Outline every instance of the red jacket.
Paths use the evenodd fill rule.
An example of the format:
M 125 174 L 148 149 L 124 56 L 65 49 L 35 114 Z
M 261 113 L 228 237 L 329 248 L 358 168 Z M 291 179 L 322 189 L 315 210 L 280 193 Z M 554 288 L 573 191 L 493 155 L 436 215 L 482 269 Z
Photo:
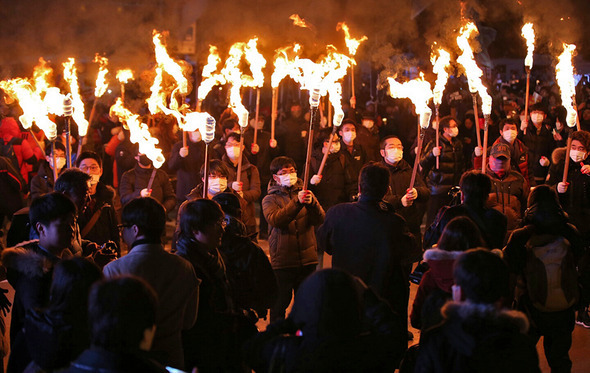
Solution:
M 32 165 L 36 162 L 36 158 L 40 159 L 35 152 L 28 141 L 23 141 L 22 131 L 14 118 L 10 117 L 2 119 L 0 126 L 0 138 L 6 143 L 10 141 L 14 138 L 19 139 L 12 145 L 19 164 L 22 177 L 28 184 L 28 177 L 33 168 Z

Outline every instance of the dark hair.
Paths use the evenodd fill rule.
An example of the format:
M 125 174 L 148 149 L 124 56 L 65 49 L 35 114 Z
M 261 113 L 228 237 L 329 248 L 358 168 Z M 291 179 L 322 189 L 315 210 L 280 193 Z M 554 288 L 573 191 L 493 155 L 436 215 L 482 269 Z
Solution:
M 332 134 L 332 129 L 328 128 L 324 128 L 317 132 L 317 134 L 314 141 L 313 147 L 321 149 L 324 145 L 324 142 L 328 142 Z
M 478 226 L 468 217 L 460 216 L 454 218 L 448 222 L 443 231 L 441 236 L 438 241 L 437 246 L 439 249 L 447 251 L 465 251 L 472 248 L 483 247 L 484 243 Z
M 584 147 L 588 153 L 589 150 L 590 152 L 590 133 L 586 131 L 582 130 L 578 131 L 576 131 L 571 134 L 572 141 L 575 140 L 579 141 Z
M 49 309 L 54 310 L 63 311 L 78 314 L 83 311 L 85 313 L 79 316 L 85 316 L 88 304 L 88 294 L 93 283 L 103 278 L 101 269 L 92 261 L 81 257 L 77 257 L 60 261 L 55 267 L 50 292 L 50 302 Z
M 223 131 L 224 133 L 225 131 L 226 130 L 231 130 L 237 126 L 239 126 L 237 119 L 231 117 L 227 119 L 225 119 L 222 123 L 221 127 Z
M 207 177 L 208 176 L 213 173 L 218 173 L 227 178 L 229 178 L 229 170 L 227 166 L 226 166 L 224 162 L 218 159 L 213 159 L 209 161 L 208 173 Z M 203 165 L 200 170 L 200 177 L 204 179 L 204 165 Z
M 234 193 L 226 192 L 222 192 L 215 195 L 212 200 L 218 203 L 222 209 L 224 213 L 236 218 L 239 219 L 241 218 L 241 208 L 240 204 L 239 199 Z
M 235 132 L 232 132 L 228 134 L 226 138 L 226 142 L 231 138 L 233 138 L 235 142 L 240 142 L 241 135 L 240 134 Z
M 123 208 L 122 213 L 122 223 L 126 225 L 135 225 L 138 227 L 140 234 L 145 236 L 147 239 L 158 242 L 163 234 L 165 229 L 166 217 L 166 213 L 164 207 L 158 201 L 151 197 L 144 198 L 136 198 L 127 203 Z
M 156 322 L 157 298 L 156 294 L 149 284 L 139 278 L 127 276 L 118 277 L 97 283 L 92 287 L 89 297 L 88 313 L 91 332 L 91 342 L 93 346 L 104 348 L 108 351 L 125 352 L 133 352 L 139 350 L 139 345 L 143 338 L 145 330 L 154 326 Z
M 74 203 L 70 198 L 63 194 L 58 192 L 53 192 L 34 199 L 31 204 L 29 211 L 29 218 L 31 226 L 38 232 L 36 227 L 37 223 L 47 226 L 52 222 L 67 216 L 77 214 L 77 209 Z
M 503 260 L 497 255 L 485 249 L 470 249 L 459 256 L 455 263 L 454 270 L 454 277 L 455 283 L 461 287 L 462 294 L 465 299 L 477 303 L 492 304 L 501 299 L 508 296 L 509 292 L 509 274 L 507 266 Z
M 297 168 L 295 161 L 291 158 L 284 156 L 280 156 L 275 158 L 271 161 L 270 168 L 271 174 L 275 174 L 284 168 L 291 167 Z
M 482 173 L 478 170 L 472 170 L 464 173 L 460 180 L 460 185 L 464 203 L 465 203 L 471 206 L 479 207 L 483 207 L 488 198 L 491 188 L 491 178 L 486 174 Z
M 180 212 L 179 222 L 181 235 L 190 235 L 196 231 L 202 231 L 207 227 L 214 224 L 224 217 L 224 213 L 218 203 L 212 200 L 202 198 L 186 203 Z
M 388 135 L 381 140 L 380 145 L 380 149 L 383 150 L 385 149 L 386 141 L 389 139 L 398 139 L 401 143 L 401 139 L 396 135 Z
M 535 111 L 540 111 L 544 113 L 545 115 L 547 112 L 546 106 L 542 103 L 541 102 L 531 105 L 529 112 L 530 113 L 534 112 Z
M 519 121 L 520 119 L 515 118 L 517 117 L 509 117 L 502 120 L 501 120 L 499 129 L 503 131 L 504 125 L 506 125 L 507 124 L 516 126 L 517 128 L 518 129 L 520 125 Z
M 55 183 L 55 191 L 68 194 L 71 194 L 84 189 L 85 191 L 88 187 L 88 181 L 92 178 L 88 174 L 78 169 L 71 168 L 66 170 L 62 172 Z
M 556 191 L 547 185 L 540 185 L 532 190 L 528 197 L 527 204 L 523 220 L 523 224 L 532 224 L 539 229 L 545 230 L 545 234 L 558 228 L 559 229 L 569 221 L 561 205 Z
M 58 141 L 55 141 L 55 147 L 54 145 L 55 150 L 60 150 L 64 152 L 64 154 L 66 150 L 64 144 Z M 52 147 L 53 146 L 50 145 L 46 146 L 45 151 L 46 156 L 51 156 L 52 152 Z
M 350 124 L 354 126 L 356 130 L 357 124 L 355 120 L 350 118 L 345 118 L 347 119 L 344 119 L 338 131 L 341 131 L 343 129 L 344 125 L 346 125 Z
M 389 180 L 390 176 L 389 171 L 383 164 L 372 161 L 362 167 L 359 177 L 359 187 L 361 196 L 379 200 L 386 194 L 389 187 Z
M 455 118 L 452 116 L 448 115 L 440 119 L 439 125 L 439 129 L 438 130 L 442 133 L 445 128 L 449 128 L 450 126 L 450 122 L 453 121 L 457 122 Z M 475 126 L 477 126 L 477 123 L 474 123 Z
M 79 168 L 82 161 L 90 158 L 95 160 L 102 169 L 102 160 L 100 156 L 95 152 L 91 151 L 84 151 L 77 157 L 76 162 L 76 167 L 78 167 Z

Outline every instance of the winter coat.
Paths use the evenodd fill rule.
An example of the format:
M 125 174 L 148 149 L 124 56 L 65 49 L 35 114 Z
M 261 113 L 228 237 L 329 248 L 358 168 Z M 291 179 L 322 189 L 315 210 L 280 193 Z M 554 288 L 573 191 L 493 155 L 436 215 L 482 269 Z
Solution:
M 138 152 L 138 145 L 131 143 L 129 139 L 128 140 L 129 135 L 127 131 L 124 132 L 126 136 L 124 141 L 118 144 L 115 149 L 114 155 L 115 161 L 114 165 L 116 169 L 116 175 L 119 187 L 121 182 L 123 174 L 128 171 L 134 169 L 137 163 L 135 156 Z
M 339 153 L 343 154 L 346 159 L 345 163 L 348 176 L 351 180 L 355 180 L 358 184 L 358 179 L 362 168 L 368 161 L 366 152 L 362 145 L 355 140 L 352 149 L 348 149 L 348 147 L 341 138 L 341 149 Z
M 242 161 L 241 178 L 243 195 L 241 197 L 246 203 L 245 208 L 242 212 L 242 222 L 246 225 L 249 234 L 256 232 L 256 215 L 254 202 L 259 200 L 261 193 L 260 176 L 257 168 L 249 162 L 247 158 L 243 156 Z M 228 155 L 223 155 L 222 159 L 229 171 L 229 176 L 227 181 L 230 188 L 233 182 L 237 180 L 237 166 L 234 166 L 227 156 Z
M 543 155 L 550 160 L 551 159 L 551 155 L 556 146 L 555 141 L 552 134 L 544 124 L 538 132 L 536 128 L 531 122 L 528 127 L 525 135 L 521 135 L 523 142 L 529 151 L 529 157 L 532 164 L 533 174 L 536 180 L 540 180 L 540 184 L 542 184 L 546 177 L 549 169 L 549 167 L 544 167 L 540 165 L 539 161 Z
M 24 201 L 22 193 L 27 191 L 27 185 L 20 173 L 12 164 L 9 158 L 0 156 L 0 196 L 2 196 L 2 200 L 0 203 L 0 216 L 4 217 L 5 216 L 11 219 L 14 213 L 24 207 Z
M 256 166 L 259 172 L 263 188 L 266 188 L 268 182 L 271 178 L 270 166 L 271 160 L 280 155 L 279 149 L 278 147 L 272 148 L 270 146 L 270 134 L 266 131 L 258 130 L 257 140 L 257 144 L 259 147 L 259 151 L 256 155 L 251 153 L 251 146 L 253 143 L 254 131 L 250 126 L 243 132 L 245 148 L 245 153 L 252 164 Z
M 185 159 L 178 154 L 183 145 L 182 141 L 178 142 L 172 147 L 170 159 L 168 161 L 168 166 L 171 171 L 175 171 L 177 176 L 176 191 L 176 198 L 178 203 L 180 204 L 185 201 L 189 192 L 201 182 L 200 173 L 201 168 L 204 162 L 205 143 L 202 141 L 195 143 L 189 140 L 187 144 L 189 152 Z
M 2 120 L 0 126 L 0 138 L 6 143 L 12 141 L 14 151 L 20 167 L 20 172 L 24 180 L 27 182 L 29 181 L 29 172 L 32 172 L 33 166 L 37 164 L 37 160 L 43 159 L 43 153 L 39 148 L 33 149 L 27 140 L 23 141 L 21 130 L 15 119 L 11 117 L 7 117 Z
M 418 193 L 418 197 L 411 206 L 405 207 L 402 205 L 401 198 L 405 195 L 410 184 L 412 172 L 412 167 L 402 158 L 394 167 L 382 160 L 382 164 L 388 168 L 390 174 L 389 185 L 390 187 L 383 200 L 389 203 L 394 207 L 395 211 L 405 219 L 411 232 L 417 237 L 421 237 L 420 227 L 426 209 L 426 205 L 430 196 L 430 192 L 419 173 L 416 176 L 414 187 Z
M 96 187 L 96 193 L 90 199 L 85 210 L 78 217 L 78 223 L 80 228 L 80 232 L 84 232 L 86 226 L 92 219 L 95 213 L 99 213 L 99 218 L 87 234 L 85 234 L 82 238 L 96 243 L 102 245 L 109 241 L 115 242 L 120 252 L 120 237 L 117 225 L 118 223 L 114 207 L 115 190 L 109 186 L 99 182 Z
M 307 132 L 309 128 L 309 124 L 303 117 L 297 118 L 290 117 L 280 121 L 277 126 L 276 135 L 279 147 L 284 155 L 293 159 L 297 165 L 297 169 L 302 170 L 305 163 L 306 155 L 307 136 L 302 136 L 303 131 Z
M 316 185 L 310 185 L 310 190 L 312 190 L 320 203 L 324 211 L 339 203 L 349 202 L 352 200 L 352 196 L 358 194 L 358 182 L 348 171 L 346 166 L 347 158 L 344 154 L 340 153 L 328 155 L 322 174 L 322 178 L 320 183 Z M 324 154 L 318 148 L 313 154 L 311 161 L 311 166 L 312 174 L 317 174 Z
M 169 176 L 165 171 L 151 167 L 149 168 L 141 168 L 137 162 L 134 168 L 124 173 L 120 181 L 119 190 L 121 197 L 121 203 L 124 205 L 133 199 L 141 196 L 141 190 L 147 188 L 153 171 L 157 170 L 151 187 L 152 189 L 151 196 L 163 205 L 168 213 L 176 206 L 176 200 L 172 185 Z
M 410 232 L 404 219 L 395 212 L 391 205 L 380 201 L 371 200 L 361 195 L 359 202 L 339 204 L 333 207 L 327 214 L 324 223 L 318 230 L 318 246 L 332 256 L 332 266 L 346 271 L 360 278 L 380 296 L 390 303 L 394 310 L 403 314 L 403 302 L 407 311 L 407 301 L 403 301 L 403 295 L 408 292 L 407 273 L 402 269 L 406 265 L 420 258 L 419 249 L 415 238 Z
M 510 170 L 501 180 L 488 166 L 486 174 L 491 177 L 492 187 L 486 206 L 494 209 L 504 214 L 507 219 L 507 238 L 513 230 L 521 226 L 521 222 L 526 205 L 528 193 L 528 187 L 522 175 L 514 170 Z
M 463 152 L 462 143 L 456 139 L 447 140 L 444 136 L 440 136 L 439 143 L 442 149 L 439 159 L 439 169 L 436 169 L 436 159 L 431 150 L 436 146 L 435 141 L 430 141 L 423 150 L 420 161 L 420 165 L 423 169 L 423 174 L 427 175 L 426 179 L 431 195 L 447 194 L 451 187 L 458 185 L 462 174 L 465 170 L 465 162 Z
M 357 127 L 357 137 L 356 141 L 360 144 L 365 151 L 367 156 L 366 162 L 373 161 L 378 161 L 381 159 L 380 150 L 380 143 L 379 130 L 375 124 L 370 130 L 362 125 Z
M 481 373 L 510 372 L 518 373 L 529 372 L 540 372 L 538 357 L 534 341 L 526 335 L 529 325 L 528 321 L 525 315 L 517 311 L 497 310 L 494 305 L 478 304 L 467 302 L 459 303 L 449 302 L 442 309 L 444 320 L 442 324 L 422 333 L 420 341 L 420 347 L 415 372 L 420 373 L 434 372 L 439 373 L 458 373 L 477 372 Z
M 44 195 L 53 191 L 55 182 L 53 175 L 53 171 L 47 161 L 43 161 L 40 166 L 36 175 L 31 179 L 30 190 L 30 196 L 32 200 L 36 198 Z M 60 170 L 60 174 L 66 169 L 65 166 Z
M 286 188 L 271 180 L 268 189 L 268 194 L 262 201 L 263 214 L 269 225 L 269 252 L 273 269 L 296 268 L 308 265 L 316 265 L 318 261 L 315 232 L 314 227 L 319 225 L 323 222 L 325 214 L 323 209 L 315 197 L 310 205 L 301 204 L 298 200 L 298 193 L 302 188 L 302 182 L 299 178 L 297 183 L 290 188 Z
M 501 143 L 508 145 L 510 149 L 511 161 L 511 169 L 520 173 L 528 184 L 528 188 L 536 185 L 534 178 L 533 165 L 530 160 L 529 151 L 522 141 L 517 138 L 512 145 L 506 141 L 503 137 L 499 137 L 491 146 Z M 474 156 L 474 169 L 481 169 L 482 156 Z M 490 147 L 487 154 L 490 154 L 491 147 Z
M 156 322 L 156 332 L 151 350 L 157 359 L 164 364 L 179 368 L 183 368 L 183 350 L 180 332 L 193 326 L 197 316 L 197 306 L 199 302 L 199 281 L 191 264 L 178 256 L 166 252 L 161 244 L 136 241 L 127 255 L 106 265 L 103 270 L 106 277 L 110 278 L 121 275 L 133 275 L 141 278 L 152 286 L 159 298 Z
M 168 371 L 164 366 L 150 359 L 148 353 L 142 352 L 135 353 L 113 352 L 96 347 L 93 347 L 86 350 L 72 363 L 70 367 L 61 373 L 104 373 L 108 372 L 143 373 L 167 373 Z

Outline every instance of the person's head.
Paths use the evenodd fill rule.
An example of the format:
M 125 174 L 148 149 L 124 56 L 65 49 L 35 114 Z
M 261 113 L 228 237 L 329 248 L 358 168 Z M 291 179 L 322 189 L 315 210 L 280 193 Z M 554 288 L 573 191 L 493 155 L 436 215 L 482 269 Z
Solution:
M 296 118 L 301 118 L 303 112 L 302 110 L 302 106 L 298 103 L 293 103 L 290 108 L 290 113 L 291 117 Z
M 339 135 L 342 139 L 346 145 L 352 145 L 354 141 L 356 138 L 356 123 L 351 119 L 345 119 L 342 123 L 339 130 Z
M 227 167 L 222 160 L 215 159 L 209 161 L 208 168 L 208 194 L 215 195 L 226 190 L 228 185 L 229 171 Z M 201 180 L 204 182 L 204 164 L 200 171 Z
M 134 352 L 142 350 L 149 351 L 154 337 L 156 324 L 156 313 L 158 302 L 156 293 L 149 284 L 139 278 L 127 276 L 125 277 L 117 277 L 96 283 L 91 289 L 88 302 L 88 313 L 92 346 L 99 347 L 111 352 Z
M 546 116 L 546 110 L 543 104 L 542 103 L 538 103 L 533 105 L 532 105 L 530 109 L 530 117 L 533 124 L 538 127 L 542 124 Z
M 490 152 L 489 162 L 489 166 L 492 171 L 498 176 L 502 179 L 510 170 L 510 148 L 507 144 L 499 142 L 493 145 Z
M 258 122 L 256 122 L 256 115 L 255 113 L 251 113 L 249 122 L 249 126 L 253 129 L 262 130 L 264 126 L 265 117 L 263 113 L 259 113 L 258 118 Z
M 223 133 L 224 138 L 226 138 L 229 134 L 234 132 L 236 133 L 240 133 L 240 127 L 237 119 L 231 118 L 227 118 L 229 119 L 224 120 L 221 125 Z
M 270 168 L 272 175 L 274 181 L 281 186 L 289 188 L 296 184 L 298 179 L 296 165 L 293 159 L 284 156 L 280 156 L 275 158 L 271 161 Z
M 554 111 L 555 115 L 555 128 L 557 131 L 561 131 L 567 124 L 566 119 L 567 115 L 567 111 L 566 108 L 561 105 L 556 107 L 555 107 Z
M 440 119 L 440 121 L 439 130 L 442 134 L 447 136 L 448 138 L 452 138 L 457 136 L 459 132 L 458 128 L 457 123 L 454 117 L 450 116 L 446 116 Z
M 126 244 L 130 246 L 138 239 L 145 239 L 150 242 L 155 243 L 159 243 L 165 229 L 166 217 L 166 213 L 164 207 L 158 201 L 151 197 L 137 198 L 130 201 L 123 207 L 121 221 L 121 235 Z
M 519 124 L 516 118 L 507 118 L 501 121 L 500 126 L 500 134 L 505 140 L 511 144 L 513 143 L 517 137 L 518 133 Z
M 488 198 L 491 188 L 491 180 L 489 176 L 476 170 L 468 171 L 463 174 L 460 180 L 460 185 L 463 203 L 477 207 L 483 207 Z
M 497 255 L 486 249 L 479 248 L 469 250 L 459 256 L 455 262 L 454 273 L 453 299 L 456 301 L 468 301 L 475 303 L 493 305 L 500 305 L 502 301 L 508 297 L 509 293 L 509 274 L 507 266 L 503 260 Z
M 370 130 L 374 127 L 375 121 L 373 114 L 367 114 L 363 116 L 361 124 L 362 124 L 362 126 Z
M 86 151 L 81 153 L 78 157 L 76 161 L 76 166 L 82 171 L 86 173 L 91 176 L 90 183 L 92 185 L 97 185 L 103 172 L 102 165 L 102 160 L 98 154 L 90 151 Z
M 189 132 L 188 131 L 188 136 L 189 140 L 193 143 L 197 143 L 201 141 L 202 140 L 202 136 L 199 130 L 197 128 L 197 130 Z
M 485 246 L 479 229 L 473 221 L 467 217 L 460 216 L 452 219 L 445 227 L 437 243 L 437 247 L 442 250 L 449 251 L 466 251 L 470 249 Z
M 383 139 L 380 144 L 380 153 L 383 158 L 385 162 L 391 165 L 396 165 L 403 157 L 403 146 L 401 140 L 396 136 L 388 136 Z
M 336 134 L 333 135 L 331 129 L 327 128 L 319 131 L 314 144 L 314 148 L 321 148 L 324 154 L 329 151 L 332 154 L 338 153 L 341 148 L 340 142 Z M 330 137 L 334 137 L 332 143 L 329 150 L 328 148 Z
M 576 131 L 571 134 L 572 141 L 570 151 L 570 158 L 575 162 L 581 162 L 587 158 L 590 150 L 590 133 L 586 131 L 580 130 L 581 131 Z
M 89 194 L 89 185 L 91 178 L 91 176 L 81 170 L 72 168 L 73 169 L 68 169 L 61 173 L 56 182 L 54 188 L 56 192 L 60 192 L 68 196 L 76 205 L 79 212 L 82 212 L 88 200 Z
M 362 197 L 372 200 L 381 200 L 385 195 L 389 187 L 389 180 L 390 176 L 389 171 L 384 165 L 376 162 L 369 162 L 361 169 L 359 177 L 359 191 Z
M 538 227 L 546 227 L 552 229 L 559 226 L 560 227 L 563 223 L 567 222 L 567 218 L 562 208 L 556 191 L 547 185 L 541 185 L 534 188 L 528 196 L 527 205 L 523 220 L 525 224 L 532 224 Z
M 57 192 L 53 192 L 37 198 L 32 201 L 29 211 L 29 219 L 31 225 L 39 235 L 39 242 L 41 246 L 49 250 L 70 248 L 74 237 L 77 212 L 76 206 L 72 200 L 64 194 Z
M 472 112 L 468 114 L 466 114 L 463 124 L 465 128 L 469 130 L 473 128 L 474 126 L 475 121 L 475 117 Z
M 355 280 L 350 274 L 338 269 L 325 269 L 316 272 L 309 276 L 300 286 L 295 296 L 292 310 L 289 317 L 297 326 L 301 326 L 304 338 L 314 339 L 319 338 L 349 337 L 357 335 L 360 331 L 363 311 L 359 294 Z
M 228 157 L 232 162 L 237 163 L 239 159 L 240 153 L 244 150 L 244 145 L 240 146 L 240 141 L 241 135 L 237 133 L 233 132 L 228 134 L 226 138 L 225 147 L 225 151 Z
M 590 109 L 586 108 L 583 111 L 582 109 L 582 114 L 581 116 L 583 121 L 590 121 Z
M 223 235 L 226 224 L 224 212 L 216 201 L 206 199 L 198 199 L 185 204 L 180 213 L 180 223 L 181 235 L 194 239 L 210 249 L 218 247 L 221 243 L 221 239 Z
M 147 157 L 147 155 L 140 153 L 138 153 L 135 157 L 138 163 L 141 168 L 149 168 L 153 167 L 153 163 L 152 160 Z
M 54 141 L 54 149 L 53 151 L 56 159 L 57 171 L 61 170 L 66 164 L 65 146 L 59 141 Z M 52 146 L 47 146 L 45 151 L 46 155 L 46 159 L 52 169 L 54 169 L 53 159 L 52 152 Z
M 239 198 L 235 194 L 227 192 L 223 192 L 216 195 L 211 199 L 218 203 L 222 209 L 225 214 L 237 219 L 241 219 L 241 208 Z
M 52 310 L 65 311 L 73 311 L 72 313 L 86 312 L 88 305 L 88 296 L 91 286 L 97 281 L 103 278 L 101 269 L 92 261 L 88 259 L 80 257 L 76 257 L 69 259 L 64 259 L 57 264 L 54 270 L 50 291 L 50 307 Z

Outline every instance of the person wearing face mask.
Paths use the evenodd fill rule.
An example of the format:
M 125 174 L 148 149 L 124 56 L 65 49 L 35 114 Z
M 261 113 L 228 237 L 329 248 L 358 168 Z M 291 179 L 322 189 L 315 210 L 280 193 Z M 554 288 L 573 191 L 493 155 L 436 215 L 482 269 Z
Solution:
M 278 123 L 276 129 L 276 138 L 282 154 L 293 159 L 296 163 L 298 169 L 303 169 L 306 159 L 307 132 L 309 128 L 309 122 L 305 119 L 303 107 L 300 103 L 295 102 L 291 104 L 289 112 L 286 118 L 281 118 Z
M 500 137 L 491 145 L 493 146 L 500 143 L 508 145 L 510 152 L 510 157 L 511 169 L 520 173 L 528 184 L 527 187 L 536 186 L 533 171 L 533 166 L 529 159 L 529 151 L 525 144 L 518 138 L 518 122 L 516 118 L 506 118 L 500 122 Z M 474 169 L 481 169 L 482 157 L 482 148 L 476 147 L 473 154 Z
M 261 186 L 259 173 L 257 167 L 249 162 L 246 154 L 242 154 L 242 161 L 240 182 L 237 181 L 237 173 L 240 154 L 244 150 L 244 146 L 240 147 L 240 134 L 232 133 L 227 136 L 225 144 L 225 153 L 222 158 L 229 171 L 228 184 L 231 188 L 241 199 L 245 201 L 245 207 L 242 211 L 242 221 L 246 226 L 247 232 L 249 235 L 257 232 L 256 215 L 254 203 L 259 200 L 261 193 Z
M 188 193 L 200 183 L 199 172 L 204 162 L 205 143 L 202 140 L 202 136 L 199 130 L 187 133 L 187 146 L 183 148 L 183 141 L 179 141 L 173 145 L 168 163 L 169 170 L 176 173 L 177 177 L 176 190 L 176 200 L 179 205 L 186 200 Z
M 563 106 L 559 106 L 554 109 L 554 114 L 555 120 L 554 127 L 552 130 L 552 134 L 555 141 L 556 148 L 565 147 L 568 139 L 571 133 L 571 129 L 566 125 L 566 117 L 567 113 L 565 108 Z
M 535 185 L 539 185 L 544 183 L 551 163 L 549 159 L 556 146 L 555 141 L 551 132 L 543 123 L 546 117 L 544 105 L 540 104 L 536 104 L 531 107 L 531 121 L 528 125 L 526 132 L 522 137 L 522 141 L 529 151 L 530 162 L 532 166 Z
M 380 143 L 379 134 L 379 128 L 377 124 L 377 120 L 374 113 L 367 113 L 362 117 L 361 126 L 358 126 L 357 133 L 357 142 L 365 149 L 367 156 L 367 161 L 380 161 L 379 148 Z
M 135 198 L 142 197 L 153 197 L 165 207 L 167 212 L 171 211 L 176 205 L 176 199 L 170 178 L 166 172 L 160 169 L 154 168 L 152 161 L 144 154 L 138 153 L 135 158 L 137 162 L 134 168 L 124 173 L 121 179 L 119 187 L 119 192 L 121 196 L 121 203 L 124 205 Z M 155 173 L 151 187 L 148 191 L 148 185 L 154 171 Z
M 420 163 L 427 180 L 427 184 L 430 190 L 430 197 L 428 204 L 426 223 L 427 228 L 432 223 L 439 209 L 449 203 L 452 198 L 447 194 L 451 188 L 459 183 L 461 176 L 465 170 L 465 161 L 463 151 L 462 142 L 456 138 L 459 132 L 456 120 L 451 116 L 447 116 L 440 119 L 439 131 L 442 133 L 439 139 L 439 146 L 437 149 L 435 140 L 430 140 L 422 152 Z M 435 167 L 437 155 L 439 158 L 439 169 Z
M 31 179 L 30 192 L 31 200 L 53 191 L 55 182 L 53 174 L 54 165 L 51 150 L 51 146 L 48 146 L 45 151 L 46 157 L 39 168 L 38 173 Z M 66 163 L 65 152 L 65 147 L 61 142 L 57 141 L 55 143 L 55 153 L 56 165 L 58 172 L 58 176 L 65 168 Z
M 90 181 L 89 196 L 85 209 L 79 214 L 78 219 L 82 238 L 96 243 L 102 245 L 110 241 L 116 244 L 117 250 L 120 254 L 120 244 L 119 231 L 117 225 L 118 223 L 114 206 L 115 190 L 109 186 L 100 181 L 103 172 L 102 163 L 102 159 L 94 152 L 85 151 L 78 156 L 76 162 L 76 166 L 91 177 Z
M 396 136 L 388 136 L 381 141 L 381 150 L 382 162 L 389 171 L 390 175 L 389 184 L 389 189 L 385 195 L 384 200 L 392 205 L 397 213 L 404 217 L 412 234 L 416 237 L 419 243 L 421 243 L 421 232 L 420 227 L 425 213 L 428 200 L 430 196 L 430 192 L 419 173 L 416 176 L 415 184 L 413 190 L 407 190 L 410 184 L 412 172 L 412 168 L 408 162 L 403 159 L 403 146 L 400 139 Z
M 273 178 L 268 187 L 268 195 L 262 200 L 262 209 L 269 226 L 269 248 L 271 264 L 277 278 L 278 288 L 278 298 L 277 302 L 270 312 L 270 322 L 285 319 L 285 312 L 291 301 L 293 291 L 297 291 L 299 286 L 307 276 L 313 273 L 318 263 L 317 246 L 315 232 L 315 228 L 323 222 L 325 214 L 323 208 L 310 190 L 302 190 L 303 181 L 298 178 L 294 159 L 282 156 L 274 159 L 271 163 L 271 171 Z
M 338 131 L 340 139 L 341 148 L 340 152 L 347 157 L 347 170 L 355 181 L 357 179 L 362 167 L 368 160 L 365 148 L 357 140 L 357 124 L 351 119 L 345 119 L 342 123 Z
M 218 142 L 217 141 L 213 147 L 212 158 L 217 159 L 221 159 L 225 153 L 224 145 L 227 139 L 227 136 L 232 133 L 241 133 L 241 129 L 237 117 L 231 116 L 222 121 L 220 120 L 222 132 Z
M 507 219 L 507 232 L 505 242 L 513 230 L 519 228 L 523 216 L 529 191 L 528 185 L 521 174 L 511 168 L 510 153 L 510 149 L 508 145 L 503 143 L 497 143 L 490 149 L 490 155 L 486 172 L 490 178 L 492 183 L 491 190 L 486 205 L 488 208 L 492 208 L 504 214 Z

